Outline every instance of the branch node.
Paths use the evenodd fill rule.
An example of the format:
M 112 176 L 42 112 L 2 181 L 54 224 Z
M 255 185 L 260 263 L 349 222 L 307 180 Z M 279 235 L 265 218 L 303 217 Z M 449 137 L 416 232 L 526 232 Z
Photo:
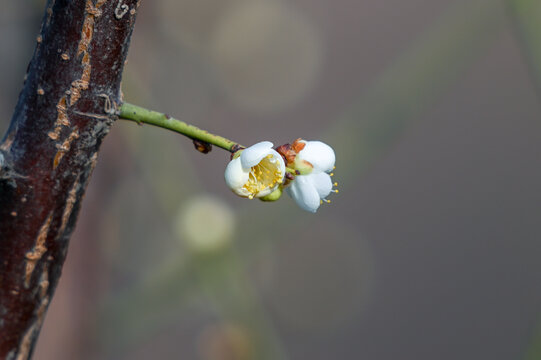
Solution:
M 118 115 L 118 107 L 115 101 L 111 101 L 111 100 L 108 94 L 103 93 L 98 95 L 99 97 L 103 97 L 105 100 L 104 108 L 104 112 L 110 115 Z
M 212 145 L 209 143 L 201 140 L 195 139 L 193 139 L 193 143 L 196 150 L 204 154 L 208 154 L 212 149 Z
M 129 6 L 125 4 L 121 3 L 123 2 L 123 0 L 119 0 L 119 1 L 115 10 L 115 17 L 120 20 L 129 10 Z

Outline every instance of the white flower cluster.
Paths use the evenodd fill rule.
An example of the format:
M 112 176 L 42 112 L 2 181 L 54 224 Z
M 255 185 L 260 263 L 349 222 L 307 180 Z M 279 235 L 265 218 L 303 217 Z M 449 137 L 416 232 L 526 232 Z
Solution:
M 333 149 L 325 143 L 318 141 L 301 141 L 299 142 L 305 146 L 297 154 L 295 160 L 296 168 L 300 168 L 301 174 L 296 176 L 286 191 L 302 209 L 315 213 L 322 202 L 329 202 L 326 199 L 333 190 L 334 185 L 331 179 L 332 172 L 335 164 L 335 154 Z
M 332 192 L 339 192 L 333 188 L 337 184 L 332 182 L 331 178 L 335 163 L 335 153 L 331 147 L 319 141 L 306 141 L 298 139 L 292 145 L 288 145 L 281 153 L 282 146 L 275 151 L 271 142 L 266 141 L 258 143 L 235 153 L 234 157 L 228 165 L 225 172 L 225 179 L 227 184 L 237 195 L 251 199 L 258 198 L 268 199 L 274 194 L 278 195 L 271 200 L 276 200 L 281 194 L 283 187 L 302 209 L 311 212 L 316 212 L 322 202 L 330 202 L 326 198 Z

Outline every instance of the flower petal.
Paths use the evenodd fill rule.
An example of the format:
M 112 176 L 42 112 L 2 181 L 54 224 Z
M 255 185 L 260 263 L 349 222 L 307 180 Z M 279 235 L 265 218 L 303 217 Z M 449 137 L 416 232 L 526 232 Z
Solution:
M 285 162 L 283 158 L 278 152 L 273 149 L 272 148 L 269 152 L 269 154 L 273 155 L 273 160 L 275 159 L 278 163 L 279 169 L 283 177 L 284 176 L 285 176 L 286 171 Z
M 333 149 L 328 145 L 322 142 L 318 141 L 306 141 L 306 144 L 303 150 L 301 150 L 298 154 L 299 159 L 302 160 L 307 161 L 313 165 L 315 172 L 329 172 L 333 170 L 335 163 L 335 154 Z
M 301 176 L 296 176 L 295 180 L 291 184 L 287 189 L 288 194 L 294 199 L 298 206 L 307 211 L 314 213 L 316 212 L 320 205 L 320 197 L 316 188 L 308 178 L 307 176 Z
M 242 187 L 248 180 L 249 176 L 249 172 L 245 172 L 242 167 L 240 158 L 236 158 L 229 162 L 227 166 L 224 174 L 226 183 L 231 189 L 234 192 L 238 195 L 243 196 L 248 196 L 249 194 L 247 190 Z
M 244 169 L 248 169 L 258 164 L 263 158 L 269 154 L 272 149 L 273 144 L 268 141 L 264 141 L 255 144 L 243 150 L 240 156 L 242 166 Z
M 331 177 L 326 173 L 322 172 L 320 173 L 313 173 L 306 176 L 310 182 L 314 185 L 321 199 L 324 199 L 331 193 L 333 186 Z

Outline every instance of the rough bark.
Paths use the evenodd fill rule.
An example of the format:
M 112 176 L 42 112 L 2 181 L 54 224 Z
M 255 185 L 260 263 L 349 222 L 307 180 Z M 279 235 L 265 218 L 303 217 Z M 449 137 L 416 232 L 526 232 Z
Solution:
M 36 46 L 10 126 L 0 145 L 0 359 L 25 359 L 30 357 L 48 306 L 59 279 L 68 246 L 68 241 L 74 227 L 86 186 L 96 162 L 99 147 L 113 122 L 115 108 L 120 102 L 120 81 L 139 0 L 48 0 Z

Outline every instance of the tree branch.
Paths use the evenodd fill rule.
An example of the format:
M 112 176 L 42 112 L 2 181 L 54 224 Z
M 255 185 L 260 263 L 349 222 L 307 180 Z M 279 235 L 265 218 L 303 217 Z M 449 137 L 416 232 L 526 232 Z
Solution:
M 210 146 L 206 152 L 205 145 L 214 145 L 233 153 L 245 147 L 237 143 L 221 136 L 210 133 L 207 131 L 173 118 L 166 114 L 154 111 L 148 110 L 139 106 L 127 103 L 122 103 L 118 112 L 119 119 L 130 120 L 140 124 L 148 124 L 173 131 L 183 135 L 193 140 L 196 147 L 199 151 L 206 153 L 210 151 Z M 201 143 L 202 149 L 197 147 Z
M 48 0 L 35 51 L 9 128 L 0 145 L 0 358 L 15 359 L 26 359 L 30 357 L 48 306 L 59 278 L 67 249 L 88 180 L 96 163 L 99 147 L 114 120 L 114 112 L 120 101 L 120 81 L 139 0 Z

